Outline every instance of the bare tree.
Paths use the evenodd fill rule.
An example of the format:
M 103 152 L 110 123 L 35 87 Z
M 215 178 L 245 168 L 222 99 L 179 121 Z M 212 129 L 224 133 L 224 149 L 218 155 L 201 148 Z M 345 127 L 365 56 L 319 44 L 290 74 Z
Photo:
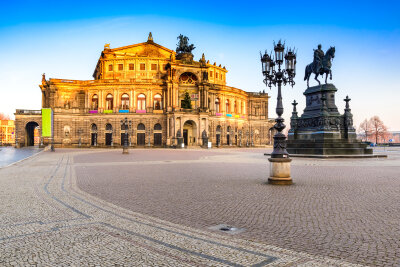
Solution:
M 378 138 L 381 137 L 381 138 L 384 137 L 387 132 L 387 128 L 384 124 L 382 120 L 377 116 L 373 116 L 369 121 L 372 130 L 372 134 L 375 138 L 375 143 L 378 143 Z
M 365 119 L 360 125 L 359 128 L 359 133 L 364 135 L 365 137 L 365 141 L 368 141 L 368 135 L 371 134 L 371 129 L 372 129 L 371 125 L 370 120 Z
M 10 120 L 10 117 L 9 116 L 5 114 L 0 112 L 0 120 Z

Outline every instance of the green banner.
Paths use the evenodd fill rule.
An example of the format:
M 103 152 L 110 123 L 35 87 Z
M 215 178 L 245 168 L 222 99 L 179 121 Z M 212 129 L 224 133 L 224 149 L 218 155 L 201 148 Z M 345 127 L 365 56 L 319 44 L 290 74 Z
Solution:
M 45 137 L 51 137 L 52 135 L 52 128 L 53 116 L 53 112 L 51 108 L 43 108 L 42 111 L 42 136 Z

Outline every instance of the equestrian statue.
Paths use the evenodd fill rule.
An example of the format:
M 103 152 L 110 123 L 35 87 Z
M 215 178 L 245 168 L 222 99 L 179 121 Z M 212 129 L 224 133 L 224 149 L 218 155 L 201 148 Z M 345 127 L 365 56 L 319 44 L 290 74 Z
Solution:
M 325 83 L 327 83 L 327 79 L 329 74 L 330 76 L 330 80 L 332 80 L 332 73 L 331 68 L 332 64 L 332 60 L 335 56 L 335 47 L 330 47 L 325 54 L 324 52 L 323 52 L 321 44 L 319 44 L 318 49 L 314 49 L 314 58 L 313 62 L 307 65 L 305 71 L 305 75 L 304 80 L 307 80 L 307 87 L 309 87 L 309 79 L 312 73 L 316 74 L 315 75 L 315 80 L 319 82 L 319 86 L 321 84 L 319 80 L 318 80 L 318 76 L 321 75 L 321 77 L 324 73 L 326 75 L 325 79 Z

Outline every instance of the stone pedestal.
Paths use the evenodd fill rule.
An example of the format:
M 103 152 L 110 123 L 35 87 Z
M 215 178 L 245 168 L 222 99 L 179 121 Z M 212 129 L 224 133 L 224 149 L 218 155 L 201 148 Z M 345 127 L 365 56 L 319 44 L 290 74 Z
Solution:
M 350 99 L 346 98 L 346 106 L 344 114 L 340 114 L 335 103 L 335 94 L 337 90 L 333 84 L 325 84 L 311 87 L 304 92 L 306 99 L 306 106 L 302 115 L 298 118 L 296 107 L 297 103 L 293 102 L 294 108 L 291 119 L 291 128 L 288 133 L 287 150 L 289 154 L 302 155 L 372 155 L 372 149 L 368 148 L 366 144 L 362 143 L 356 139 L 356 133 L 353 124 L 353 117 L 348 103 Z
M 202 140 L 202 147 L 204 148 L 208 148 L 208 138 L 207 137 L 203 137 Z
M 183 137 L 177 137 L 177 148 L 182 148 L 182 143 L 183 145 L 184 141 Z
M 293 184 L 290 172 L 290 162 L 293 160 L 289 158 L 267 158 L 270 163 L 270 175 L 268 179 L 268 183 L 270 184 L 277 185 L 289 185 Z

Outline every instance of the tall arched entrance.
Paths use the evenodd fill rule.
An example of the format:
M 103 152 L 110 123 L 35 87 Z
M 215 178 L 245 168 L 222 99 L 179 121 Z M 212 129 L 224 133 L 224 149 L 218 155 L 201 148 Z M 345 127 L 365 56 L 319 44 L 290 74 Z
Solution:
M 221 145 L 221 127 L 219 124 L 216 129 L 216 145 L 217 147 Z
M 196 145 L 197 143 L 197 127 L 195 122 L 191 120 L 189 120 L 185 122 L 183 126 L 183 137 L 185 146 L 189 146 Z
M 113 135 L 112 137 L 113 130 L 112 125 L 109 123 L 107 123 L 105 129 L 105 145 L 108 146 L 112 146 L 113 144 Z
M 162 146 L 162 128 L 161 124 L 158 123 L 154 125 L 154 146 Z
M 91 146 L 97 146 L 97 125 L 93 123 L 91 127 Z
M 145 144 L 145 125 L 143 123 L 139 123 L 137 127 L 137 146 L 144 146 Z
M 31 121 L 32 122 L 28 122 L 25 127 L 25 142 L 26 146 L 31 146 L 38 145 L 39 143 L 40 134 L 39 133 L 39 125 L 37 122 Z

